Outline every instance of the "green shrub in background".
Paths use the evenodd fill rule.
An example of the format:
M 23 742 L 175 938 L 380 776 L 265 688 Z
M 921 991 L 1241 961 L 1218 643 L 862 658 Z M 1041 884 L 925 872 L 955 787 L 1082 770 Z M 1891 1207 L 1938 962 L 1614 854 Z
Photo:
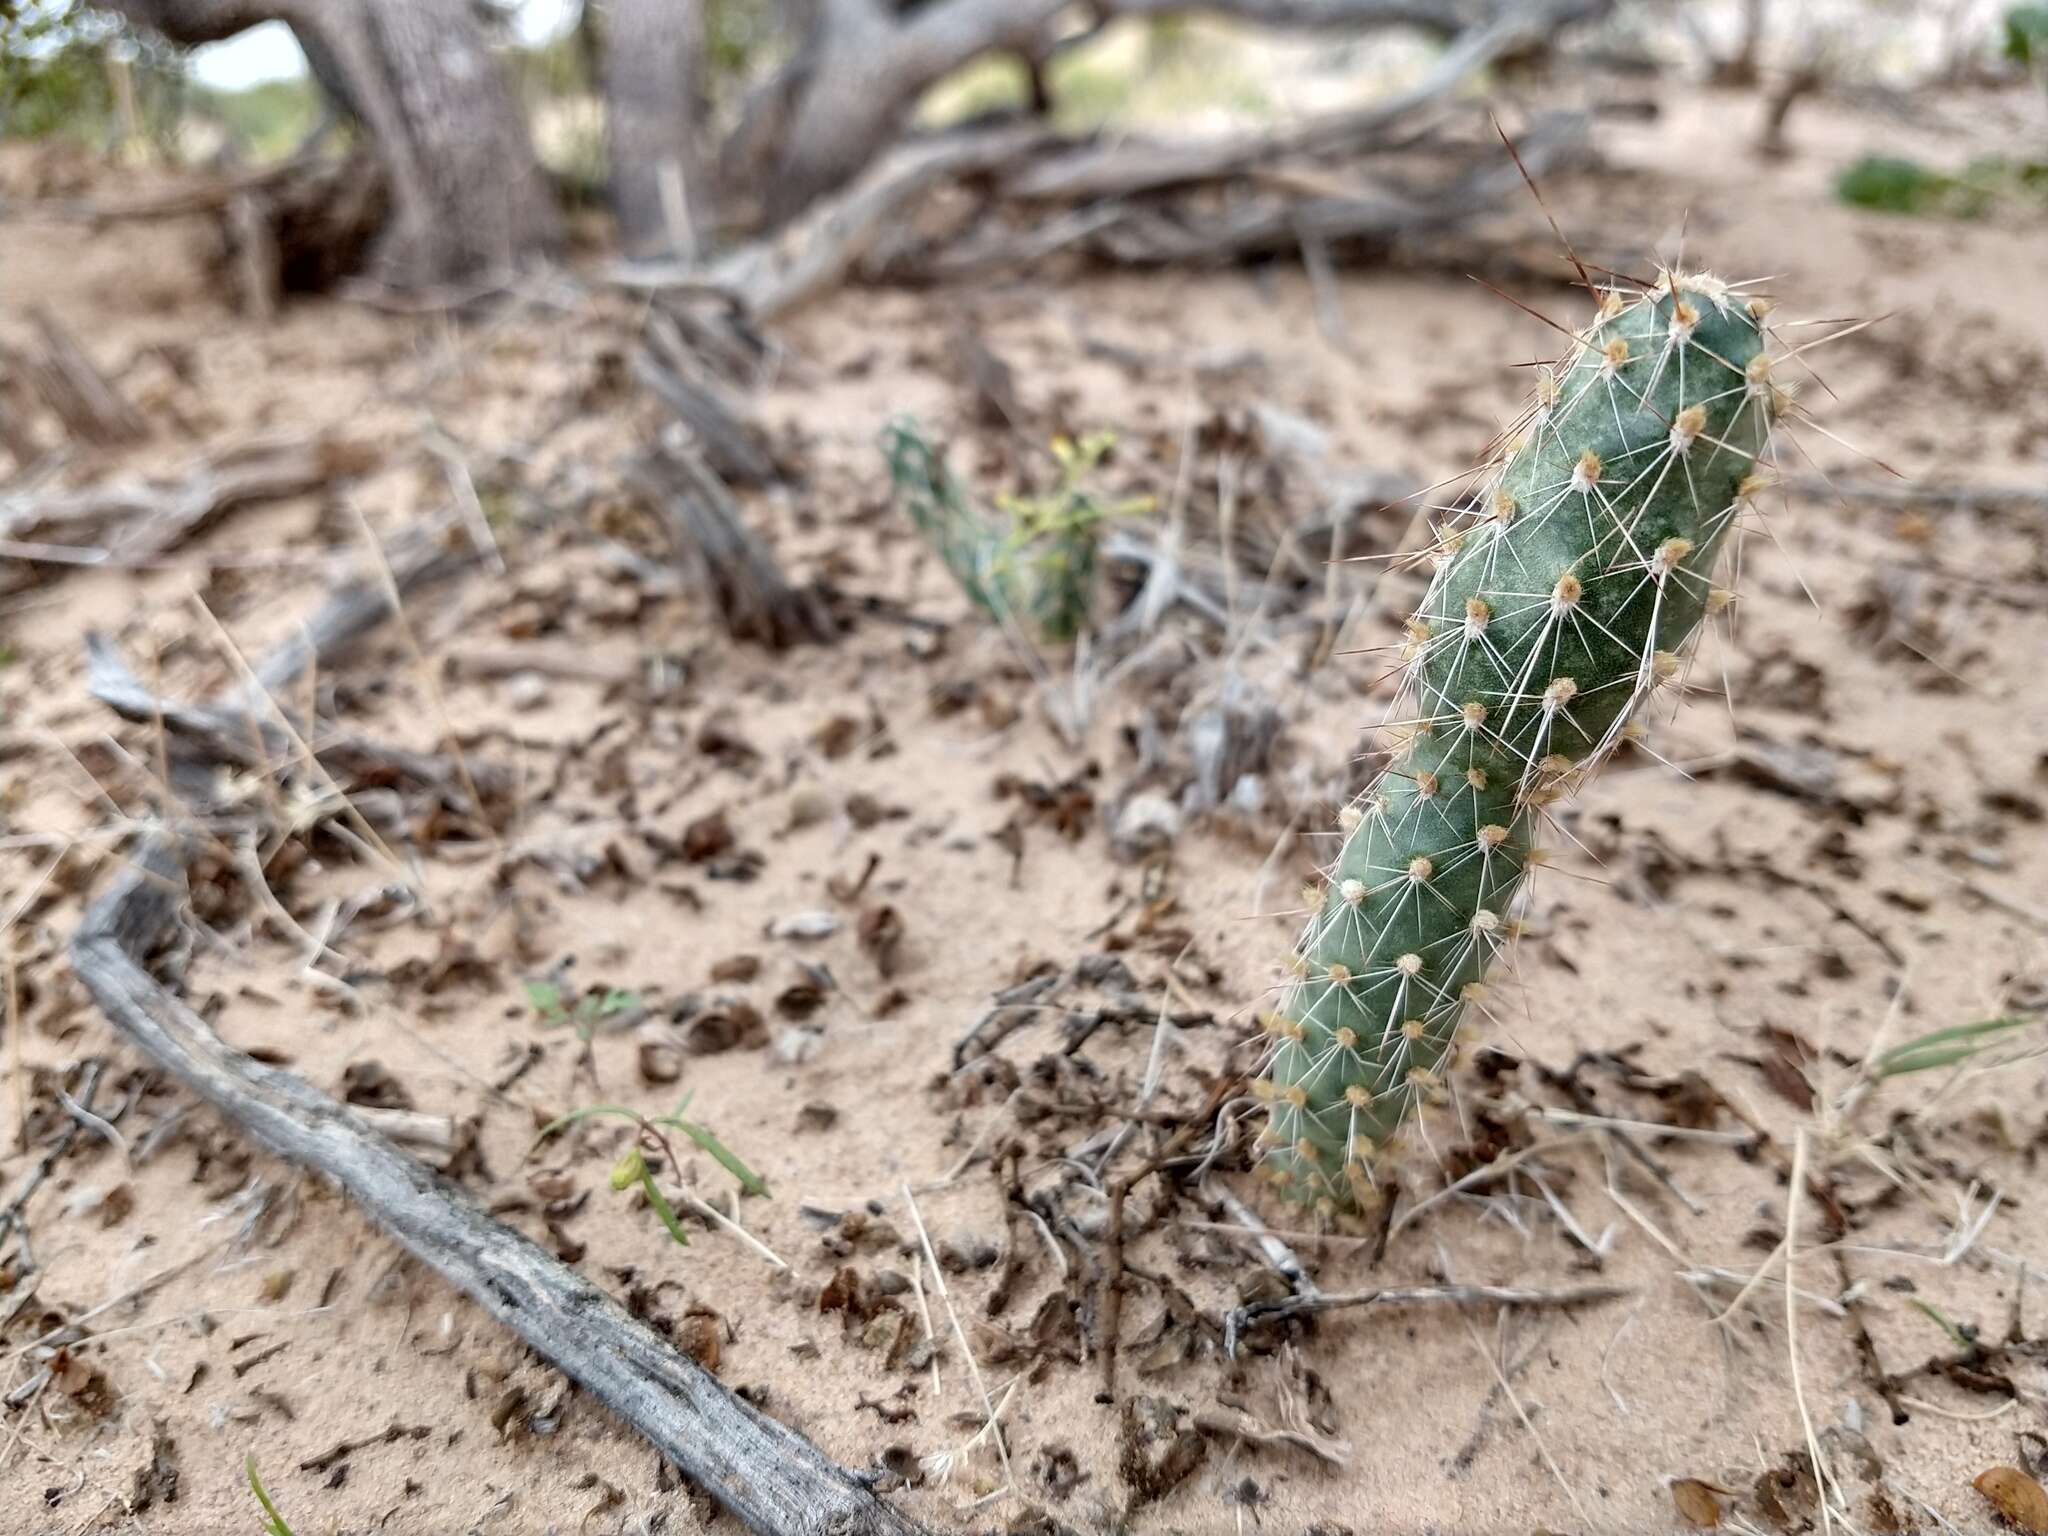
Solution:
M 1957 174 L 1944 173 L 1903 157 L 1872 155 L 1855 162 L 1838 177 L 1835 190 L 1841 202 L 1875 211 L 1924 217 L 1979 218 L 1991 212 L 2001 202 L 2017 200 L 2041 201 L 2048 193 L 2048 163 L 1990 158 L 1973 161 Z

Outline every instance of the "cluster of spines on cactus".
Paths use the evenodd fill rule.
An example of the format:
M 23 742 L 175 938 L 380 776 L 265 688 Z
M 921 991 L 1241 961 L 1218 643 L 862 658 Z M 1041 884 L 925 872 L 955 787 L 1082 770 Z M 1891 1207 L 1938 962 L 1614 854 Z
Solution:
M 1465 1016 L 1485 1007 L 1486 977 L 1514 935 L 1517 892 L 1545 851 L 1536 844 L 1549 810 L 1624 741 L 1638 738 L 1645 706 L 1678 678 L 1687 645 L 1702 621 L 1731 600 L 1714 579 L 1732 530 L 1763 481 L 1756 465 L 1790 400 L 1765 351 L 1766 304 L 1707 274 L 1666 274 L 1645 290 L 1602 292 L 1594 321 L 1540 377 L 1535 399 L 1500 443 L 1433 551 L 1435 575 L 1402 643 L 1401 748 L 1375 785 L 1341 815 L 1341 849 L 1310 896 L 1312 910 L 1279 1005 L 1260 1017 L 1272 1045 L 1256 1088 L 1267 1103 L 1261 1169 L 1289 1197 L 1335 1219 L 1375 1207 L 1390 1145 L 1424 1102 L 1441 1098 Z

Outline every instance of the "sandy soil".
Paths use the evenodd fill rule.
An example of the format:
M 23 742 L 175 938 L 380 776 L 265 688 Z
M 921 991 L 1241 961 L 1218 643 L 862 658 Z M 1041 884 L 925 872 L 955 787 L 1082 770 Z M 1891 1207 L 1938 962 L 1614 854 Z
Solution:
M 20 1000 L 0 1190 L 11 1193 L 69 1121 L 54 1094 L 94 1057 L 119 1130 L 78 1135 L 0 1252 L 0 1393 L 32 1382 L 38 1338 L 83 1327 L 45 1385 L 0 1417 L 0 1527 L 30 1532 L 251 1530 L 245 1456 L 306 1533 L 696 1531 L 714 1526 L 641 1444 L 313 1181 L 243 1149 L 215 1117 L 141 1074 L 65 970 L 61 945 L 152 803 L 153 732 L 116 723 L 84 691 L 81 639 L 100 628 L 168 695 L 203 698 L 313 607 L 337 570 L 452 493 L 421 432 L 435 422 L 467 448 L 507 566 L 437 593 L 319 685 L 328 716 L 367 735 L 493 767 L 516 785 L 497 826 L 417 817 L 392 869 L 312 831 L 270 866 L 279 900 L 334 948 L 310 980 L 306 941 L 218 876 L 203 892 L 186 990 L 225 1038 L 332 1091 L 456 1118 L 466 1183 L 849 1465 L 887 1468 L 905 1506 L 941 1529 L 1393 1532 L 1666 1530 L 1711 1496 L 1731 1529 L 1817 1529 L 1807 1425 L 1858 1529 L 1989 1529 L 1973 1476 L 2020 1459 L 2048 1401 L 2041 1357 L 1905 1381 L 1896 1425 L 1877 1380 L 1960 1350 L 1942 1324 L 2004 1338 L 2023 1264 L 2048 1264 L 2033 1173 L 2048 1133 L 2037 1025 L 2000 1071 L 1868 1080 L 1872 1046 L 2042 1002 L 2048 931 L 2048 612 L 2042 513 L 1794 497 L 1744 549 L 1738 630 L 1704 650 L 1686 711 L 1634 756 L 1585 795 L 1479 1050 L 1406 1156 L 1404 1211 L 1498 1154 L 1537 1146 L 1520 1167 L 1405 1216 L 1376 1269 L 1360 1240 L 1291 1239 L 1326 1292 L 1433 1283 L 1622 1287 L 1619 1298 L 1574 1310 L 1371 1309 L 1258 1332 L 1226 1362 L 1215 1319 L 1275 1283 L 1227 1208 L 1147 1183 L 1130 1199 L 1117 1399 L 1099 1398 L 1101 1209 L 1064 1158 L 1142 1096 L 1155 1119 L 1192 1115 L 1231 1069 L 1295 925 L 1287 915 L 1377 704 L 1371 655 L 1297 671 L 1319 594 L 1252 624 L 1237 666 L 1285 715 L 1262 809 L 1200 817 L 1163 851 L 1120 857 L 1109 832 L 1136 776 L 1138 730 L 1226 675 L 1204 628 L 1099 694 L 1080 747 L 1048 728 L 1033 683 L 888 510 L 875 433 L 898 410 L 964 434 L 955 461 L 989 491 L 1015 477 L 1016 439 L 974 421 L 952 344 L 964 316 L 1015 372 L 1029 436 L 1102 425 L 1120 432 L 1113 487 L 1172 501 L 1186 441 L 1191 524 L 1234 475 L 1245 518 L 1312 512 L 1318 473 L 1242 427 L 1262 404 L 1321 428 L 1329 474 L 1386 469 L 1428 484 L 1472 462 L 1555 336 L 1454 272 L 1351 273 L 1338 295 L 1350 353 L 1328 340 L 1298 272 L 1100 279 L 942 295 L 846 293 L 791 321 L 760 408 L 802 479 L 746 501 L 794 574 L 898 601 L 931 626 L 864 619 L 836 646 L 777 656 L 731 644 L 696 598 L 619 569 L 608 548 L 662 548 L 615 471 L 655 417 L 614 387 L 630 306 L 525 304 L 478 328 L 322 301 L 255 330 L 209 298 L 188 228 L 0 226 L 1 323 L 50 305 L 159 425 L 153 441 L 74 471 L 159 470 L 257 432 L 332 430 L 382 455 L 348 495 L 239 511 L 153 570 L 80 571 L 8 600 L 1 899 Z M 2048 431 L 2039 223 L 1913 224 L 1845 212 L 1824 195 L 1836 165 L 1908 133 L 1947 156 L 1995 146 L 2015 105 L 1911 127 L 1814 106 L 1788 163 L 1698 152 L 1748 100 L 1697 95 L 1608 150 L 1625 171 L 1554 188 L 1566 224 L 1603 252 L 1676 254 L 1770 284 L 1789 319 L 1891 316 L 1819 351 L 1792 473 L 1883 480 L 1852 443 L 1926 483 L 2039 483 Z M 538 1125 L 592 1101 L 667 1111 L 680 1097 L 772 1186 L 737 1214 L 786 1269 L 695 1219 L 687 1252 L 605 1178 L 627 1132 L 597 1120 L 528 1154 Z M 1065 983 L 985 1058 L 954 1073 L 954 1043 L 1018 980 L 1109 953 L 1129 974 Z M 1340 651 L 1387 645 L 1414 585 L 1344 568 Z M 634 994 L 589 1040 L 539 1016 L 527 983 Z M 1714 1134 L 1640 1136 L 1669 1181 L 1568 1118 L 1575 1090 L 1599 1114 Z M 918 1463 L 971 1439 L 984 1411 L 948 1305 L 1001 1412 L 1008 1469 L 985 1440 L 942 1479 Z M 1174 1467 L 1139 1431 L 1179 1410 L 1203 1420 Z M 1851 1218 L 1837 1242 L 1819 1200 L 1787 1201 L 1793 1155 Z M 1044 1237 L 1004 1202 L 1011 1172 L 1068 1224 Z M 731 1211 L 731 1179 L 693 1152 L 675 1179 Z M 844 1266 L 881 1309 L 865 1319 L 819 1308 Z M 1284 1231 L 1301 1227 L 1226 1159 L 1218 1178 Z M 1067 1027 L 1120 989 L 1138 998 L 1069 1053 Z M 1320 1445 L 1253 1444 L 1226 1427 L 1240 1412 Z M 907 1188 L 942 1260 L 944 1297 L 920 1257 Z M 1575 321 L 1570 292 L 1532 283 L 1528 302 Z M 861 935 L 882 906 L 902 925 L 893 950 Z M 775 936 L 812 912 L 836 920 L 821 939 Z M 914 1279 L 944 1344 L 926 1359 Z M 1228 372 L 1174 362 L 1251 353 Z M 1363 525 L 1391 549 L 1403 517 Z

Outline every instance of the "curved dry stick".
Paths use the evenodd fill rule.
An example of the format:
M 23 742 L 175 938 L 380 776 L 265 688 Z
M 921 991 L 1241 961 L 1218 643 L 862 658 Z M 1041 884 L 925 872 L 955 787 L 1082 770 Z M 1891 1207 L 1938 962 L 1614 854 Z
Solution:
M 921 1528 L 897 1513 L 807 1439 L 743 1401 L 596 1287 L 524 1236 L 490 1216 L 467 1191 L 403 1153 L 349 1110 L 291 1073 L 266 1066 L 224 1044 L 202 1020 L 151 976 L 141 963 L 175 936 L 185 895 L 184 866 L 174 839 L 150 840 L 128 873 L 90 907 L 71 945 L 72 968 L 124 1038 L 265 1149 L 336 1183 L 385 1231 L 641 1434 L 669 1461 L 752 1531 L 768 1536 L 922 1536 Z
M 338 1183 L 375 1223 L 645 1437 L 664 1457 L 753 1531 L 766 1536 L 927 1536 L 809 1441 L 742 1400 L 559 1260 L 486 1212 L 469 1193 L 401 1151 L 356 1114 L 297 1077 L 234 1051 L 148 972 L 147 961 L 175 937 L 186 898 L 185 848 L 173 834 L 160 832 L 146 841 L 124 876 L 89 908 L 71 945 L 72 968 L 121 1036 L 267 1150 Z M 395 598 L 466 569 L 471 553 L 451 547 L 427 524 L 396 541 L 388 577 L 353 580 L 338 588 L 291 638 L 256 664 L 245 684 L 189 712 L 201 725 L 256 718 L 257 703 L 311 667 L 329 663 L 392 615 Z M 203 754 L 216 733 L 198 729 L 195 743 Z

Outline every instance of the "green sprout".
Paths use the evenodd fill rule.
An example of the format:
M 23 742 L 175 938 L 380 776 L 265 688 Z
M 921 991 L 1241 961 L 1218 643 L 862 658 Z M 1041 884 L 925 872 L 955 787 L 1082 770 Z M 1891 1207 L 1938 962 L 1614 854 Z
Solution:
M 588 1044 L 599 1021 L 613 1018 L 642 1006 L 638 992 L 615 987 L 599 992 L 588 992 L 579 998 L 572 1010 L 565 1005 L 561 988 L 554 981 L 544 980 L 526 980 L 524 987 L 525 994 L 543 1027 L 553 1028 L 574 1025 L 579 1040 Z
M 638 1138 L 611 1168 L 607 1181 L 614 1192 L 624 1192 L 637 1184 L 672 1238 L 679 1246 L 689 1246 L 689 1240 L 671 1204 L 658 1188 L 645 1153 L 657 1150 L 672 1169 L 680 1165 L 663 1129 L 681 1133 L 735 1178 L 744 1194 L 772 1198 L 767 1182 L 726 1146 L 708 1127 L 682 1116 L 690 1101 L 687 1095 L 670 1115 L 648 1117 L 625 1105 L 603 1104 L 588 1106 L 565 1113 L 541 1128 L 527 1154 L 530 1158 L 544 1141 L 584 1120 L 606 1116 L 626 1119 L 637 1128 Z
M 972 601 L 1000 622 L 1027 619 L 1049 642 L 1073 641 L 1085 624 L 1094 591 L 1100 526 L 1108 519 L 1141 515 L 1152 508 L 1149 497 L 1104 501 L 1088 483 L 1114 444 L 1114 434 L 1096 431 L 1077 440 L 1056 436 L 1050 446 L 1059 477 L 1051 492 L 1037 496 L 1008 495 L 997 498 L 998 518 L 977 507 L 913 420 L 892 421 L 881 440 L 899 503 Z
M 253 1455 L 245 1457 L 245 1471 L 248 1483 L 265 1516 L 260 1536 L 295 1536 L 290 1527 L 278 1511 L 259 1478 Z
M 1099 525 L 1110 519 L 1143 515 L 1152 509 L 1151 497 L 1138 497 L 1108 502 L 1100 501 L 1087 482 L 1114 445 L 1114 434 L 1100 430 L 1077 441 L 1057 435 L 1049 444 L 1060 475 L 1050 494 L 1034 497 L 999 495 L 997 505 L 1010 518 L 1010 526 L 995 555 L 995 570 L 1015 579 L 1030 596 L 1030 610 L 1048 639 L 1071 640 L 1086 622 L 1094 585 Z
M 1872 1077 L 1880 1079 L 1960 1065 L 2014 1032 L 2025 1028 L 2030 1021 L 2024 1018 L 2008 1017 L 1943 1028 L 1915 1038 L 1883 1052 L 1868 1065 Z

